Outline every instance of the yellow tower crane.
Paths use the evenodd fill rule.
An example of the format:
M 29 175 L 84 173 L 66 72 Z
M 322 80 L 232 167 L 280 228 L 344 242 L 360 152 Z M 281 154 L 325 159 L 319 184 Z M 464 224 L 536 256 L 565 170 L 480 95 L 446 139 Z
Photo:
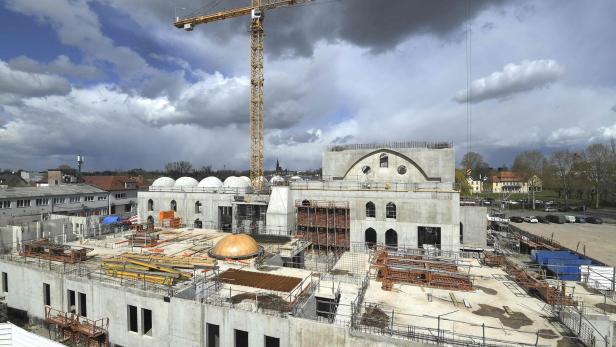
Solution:
M 272 9 L 307 3 L 313 0 L 251 0 L 251 5 L 245 7 L 230 9 L 218 12 L 183 18 L 176 18 L 174 26 L 191 32 L 196 25 L 247 15 L 251 15 L 250 31 L 251 35 L 250 66 L 251 81 L 250 98 L 250 177 L 254 190 L 261 190 L 263 186 L 264 164 L 264 117 L 263 94 L 263 46 L 264 39 L 263 20 L 265 11 Z

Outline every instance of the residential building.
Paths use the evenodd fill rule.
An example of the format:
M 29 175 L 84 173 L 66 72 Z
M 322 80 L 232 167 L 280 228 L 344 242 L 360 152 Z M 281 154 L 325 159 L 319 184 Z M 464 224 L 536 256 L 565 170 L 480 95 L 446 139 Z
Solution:
M 17 224 L 40 220 L 46 215 L 53 214 L 60 214 L 74 216 L 106 215 L 108 211 L 108 193 L 98 188 L 84 184 L 65 185 L 34 187 L 16 187 L 0 188 L 0 225 Z
M 108 192 L 108 197 L 107 199 L 109 214 L 135 214 L 137 211 L 137 193 L 139 189 L 143 184 L 143 177 L 141 176 L 136 177 L 124 176 L 83 176 L 82 178 L 84 183 L 91 185 Z

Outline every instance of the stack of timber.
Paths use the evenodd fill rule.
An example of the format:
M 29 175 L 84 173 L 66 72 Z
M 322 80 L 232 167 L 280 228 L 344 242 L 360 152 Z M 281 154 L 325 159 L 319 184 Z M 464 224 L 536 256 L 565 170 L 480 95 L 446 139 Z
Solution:
M 109 276 L 148 282 L 163 285 L 173 285 L 184 280 L 188 280 L 192 278 L 192 273 L 186 270 L 209 269 L 216 267 L 216 259 L 211 259 L 179 258 L 160 255 L 126 253 L 116 257 L 105 259 L 102 264 L 102 267 Z
M 94 250 L 92 248 L 78 247 L 73 247 L 68 245 L 56 244 L 50 243 L 48 239 L 45 238 L 23 243 L 19 254 L 20 256 L 31 257 L 68 263 L 75 263 L 83 261 L 87 259 L 87 253 L 88 253 Z
M 442 261 L 426 259 L 420 255 L 391 255 L 386 247 L 376 251 L 372 257 L 371 262 L 371 268 L 376 270 L 377 280 L 381 281 L 383 290 L 392 290 L 394 283 L 402 283 L 442 289 L 468 291 L 473 291 L 473 284 L 469 276 L 458 272 L 458 268 L 455 264 Z

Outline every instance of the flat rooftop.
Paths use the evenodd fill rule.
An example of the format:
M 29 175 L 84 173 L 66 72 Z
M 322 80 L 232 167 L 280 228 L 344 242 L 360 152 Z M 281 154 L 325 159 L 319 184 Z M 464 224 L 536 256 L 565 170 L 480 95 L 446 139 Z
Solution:
M 616 266 L 616 242 L 612 242 L 616 237 L 616 225 L 612 224 L 567 223 L 566 224 L 518 223 L 511 223 L 511 225 L 530 233 L 550 239 L 551 238 L 565 247 L 583 254 L 585 249 L 585 254 L 590 257 L 611 266 Z

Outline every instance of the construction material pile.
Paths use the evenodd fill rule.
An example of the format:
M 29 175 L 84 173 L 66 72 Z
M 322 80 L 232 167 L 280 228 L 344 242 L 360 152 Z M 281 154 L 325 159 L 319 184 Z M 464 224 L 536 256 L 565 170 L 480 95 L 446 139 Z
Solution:
M 188 270 L 207 269 L 211 269 L 215 267 L 217 263 L 215 259 L 180 258 L 153 254 L 146 254 L 124 253 L 123 255 L 105 259 L 102 264 L 102 268 L 109 276 L 146 282 L 163 285 L 172 285 L 185 280 L 190 280 L 194 274 Z
M 92 248 L 78 247 L 74 247 L 67 245 L 57 244 L 51 243 L 48 239 L 45 238 L 23 243 L 19 254 L 20 256 L 31 257 L 68 263 L 75 263 L 87 260 L 87 254 L 93 250 Z
M 163 228 L 167 228 L 176 229 L 181 227 L 181 218 L 177 217 L 175 217 L 175 214 L 173 210 L 169 211 L 160 211 L 159 214 L 159 220 Z
M 469 291 L 473 290 L 473 285 L 470 276 L 460 273 L 456 265 L 452 263 L 437 260 L 427 259 L 420 255 L 392 255 L 387 248 L 376 250 L 371 260 L 371 269 L 376 269 L 376 276 L 377 280 L 382 281 L 382 289 L 390 291 L 395 283 L 403 283 L 435 288 L 454 290 Z
M 160 232 L 157 230 L 135 230 L 132 234 L 128 235 L 127 237 L 130 246 L 139 247 L 150 247 L 158 244 L 159 240 L 159 236 Z

